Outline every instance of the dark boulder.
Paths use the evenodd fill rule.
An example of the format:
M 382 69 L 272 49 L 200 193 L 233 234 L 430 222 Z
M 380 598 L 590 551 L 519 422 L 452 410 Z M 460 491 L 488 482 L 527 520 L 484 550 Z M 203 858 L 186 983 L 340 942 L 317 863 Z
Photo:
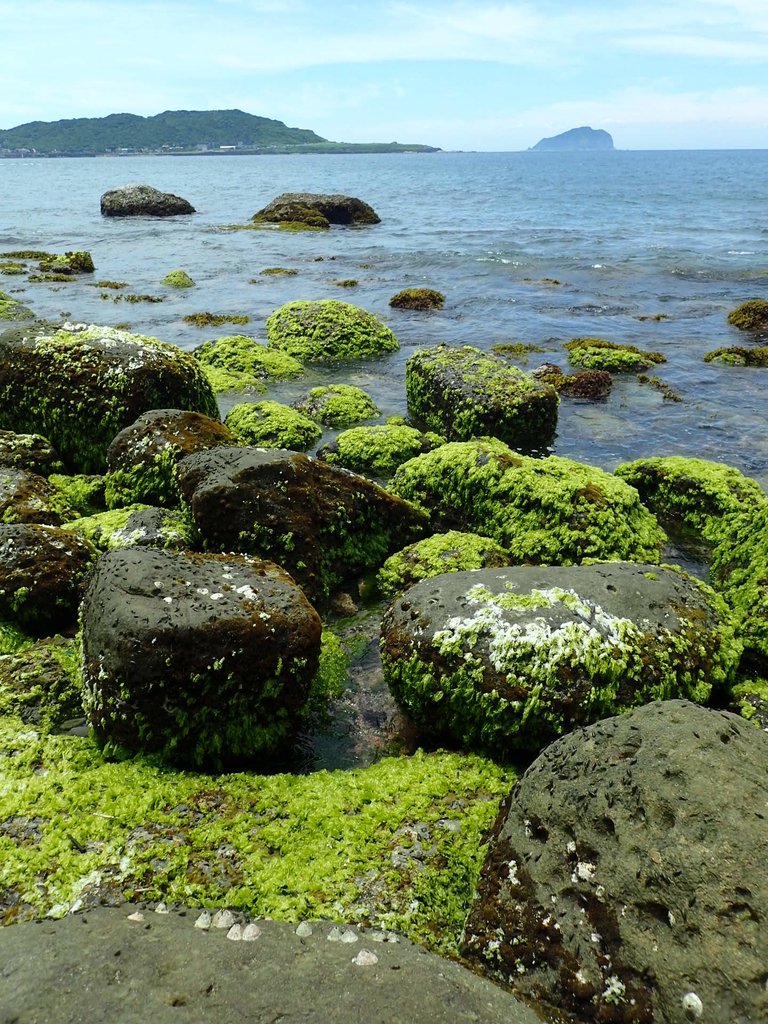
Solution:
M 564 737 L 548 747 L 523 775 L 500 812 L 465 929 L 464 955 L 485 973 L 528 996 L 556 1005 L 573 1021 L 627 1024 L 682 1024 L 694 1020 L 747 1024 L 768 1019 L 765 952 L 768 941 L 768 876 L 765 872 L 768 736 L 736 716 L 677 700 L 651 704 Z
M 81 607 L 86 713 L 100 743 L 134 752 L 156 753 L 178 766 L 215 769 L 230 768 L 268 760 L 290 744 L 318 664 L 321 623 L 318 615 L 287 573 L 271 563 L 237 555 L 196 554 L 132 548 L 107 552 L 99 561 Z
M 388 555 L 426 532 L 426 516 L 369 480 L 300 453 L 278 449 L 220 448 L 186 457 L 179 465 L 178 477 L 181 494 L 207 547 L 212 550 L 241 551 L 273 559 L 291 572 L 313 601 L 325 601 L 339 582 L 378 569 Z
M 389 607 L 382 622 L 382 660 L 386 680 L 396 700 L 426 735 L 508 757 L 518 750 L 537 752 L 555 737 L 578 727 L 652 700 L 682 697 L 706 702 L 714 685 L 722 691 L 734 672 L 741 652 L 725 603 L 706 586 L 674 569 L 631 563 L 611 562 L 568 567 L 526 566 L 460 572 L 434 577 L 412 586 Z
M 38 434 L 22 434 L 6 430 L 0 430 L 0 467 L 5 467 L 28 470 L 46 477 L 52 473 L 61 473 L 64 467 L 59 454 L 45 437 Z
M 101 215 L 108 217 L 120 217 L 143 216 L 166 217 L 196 213 L 195 208 L 186 200 L 173 194 L 162 192 L 150 186 L 139 184 L 131 184 L 105 192 L 101 197 L 100 203 Z
M 328 224 L 353 225 L 370 225 L 380 223 L 380 218 L 371 206 L 358 198 L 338 194 L 285 193 L 274 199 L 251 218 L 255 222 L 301 222 L 322 226 L 317 220 L 318 213 Z
M 74 514 L 61 494 L 42 475 L 22 469 L 0 468 L 0 521 L 7 523 L 33 523 L 59 526 L 65 518 L 72 518 Z
M 33 524 L 0 524 L 0 618 L 8 620 L 37 635 L 49 635 L 55 631 L 71 629 L 76 625 L 79 603 L 97 553 L 87 541 L 57 527 Z

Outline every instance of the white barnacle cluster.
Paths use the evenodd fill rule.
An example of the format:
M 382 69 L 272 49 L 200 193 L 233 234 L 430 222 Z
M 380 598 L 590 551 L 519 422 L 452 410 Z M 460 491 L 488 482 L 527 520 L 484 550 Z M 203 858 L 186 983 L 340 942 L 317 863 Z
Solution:
M 518 866 L 516 860 L 512 859 L 508 865 L 508 880 L 510 885 L 515 886 L 520 886 L 521 882 L 518 876 Z
M 578 861 L 575 866 L 570 879 L 574 882 L 584 881 L 582 882 L 593 882 L 596 872 L 596 866 L 589 862 Z
M 606 986 L 602 993 L 602 998 L 605 1002 L 617 1004 L 623 1001 L 626 989 L 624 983 L 615 975 L 610 975 L 606 981 Z

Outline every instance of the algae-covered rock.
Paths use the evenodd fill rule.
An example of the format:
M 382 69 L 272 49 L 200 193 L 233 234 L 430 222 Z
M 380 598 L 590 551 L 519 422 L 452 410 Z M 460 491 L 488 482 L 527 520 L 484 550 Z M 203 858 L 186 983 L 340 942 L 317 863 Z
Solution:
M 742 330 L 760 332 L 768 329 L 768 300 L 760 299 L 754 299 L 741 304 L 729 313 L 727 317 L 728 323 Z
M 215 393 L 249 390 L 265 392 L 267 382 L 291 379 L 300 376 L 304 371 L 302 364 L 287 353 L 269 348 L 246 336 L 236 335 L 219 338 L 205 343 L 194 351 Z
M 369 312 L 359 307 L 336 300 L 303 301 L 299 300 L 282 305 L 266 320 L 268 347 L 283 351 L 303 362 L 311 363 L 331 362 L 370 357 L 396 351 L 400 344 L 391 330 Z
M 116 434 L 148 409 L 178 408 L 197 411 L 218 419 L 218 407 L 213 393 L 196 360 L 177 346 L 115 328 L 80 324 L 53 325 L 37 323 L 28 327 L 11 328 L 0 335 L 0 427 L 18 432 L 39 432 L 49 439 L 73 472 L 96 473 L 104 469 L 107 449 Z
M 362 226 L 380 223 L 380 218 L 369 204 L 357 198 L 339 194 L 285 193 L 274 199 L 251 218 L 253 222 L 280 223 L 305 223 L 317 227 L 327 227 L 331 224 Z
M 130 184 L 104 193 L 100 200 L 100 208 L 102 216 L 113 217 L 145 216 L 166 217 L 196 213 L 194 207 L 186 200 L 171 193 L 164 193 L 150 186 L 139 184 Z
M 421 287 L 414 287 L 402 290 L 391 297 L 388 304 L 394 308 L 414 310 L 420 310 L 443 309 L 445 298 L 443 293 L 433 289 Z
M 752 348 L 748 348 L 737 346 L 729 346 L 716 349 L 705 354 L 704 362 L 727 366 L 737 366 L 764 367 L 768 366 L 768 346 L 763 346 Z
M 379 571 L 376 578 L 379 589 L 385 597 L 390 598 L 423 580 L 448 573 L 504 566 L 510 564 L 506 550 L 492 540 L 477 534 L 458 531 L 448 531 L 418 541 L 389 557 Z
M 11 321 L 21 321 L 34 319 L 34 315 L 33 311 L 11 296 L 4 292 L 0 291 L 0 321 L 4 320 Z
M 546 563 L 566 565 L 590 559 L 606 560 L 657 561 L 666 537 L 653 516 L 641 503 L 637 491 L 615 476 L 599 469 L 556 456 L 536 460 L 516 453 L 498 439 L 484 439 L 471 442 L 452 442 L 401 465 L 388 485 L 389 490 L 429 513 L 433 531 L 456 529 L 476 532 L 494 539 L 508 551 L 512 563 Z
M 0 655 L 0 715 L 16 715 L 26 724 L 49 731 L 69 720 L 83 715 L 83 699 L 80 663 L 81 655 L 79 638 L 56 636 L 25 645 L 21 650 Z
M 380 411 L 370 396 L 362 389 L 351 385 L 334 383 L 312 388 L 305 397 L 293 403 L 295 409 L 322 424 L 336 428 L 342 428 L 380 415 Z
M 64 519 L 71 518 L 73 512 L 63 497 L 46 479 L 38 474 L 23 469 L 0 468 L 0 522 L 9 523 L 34 523 L 58 526 Z
M 130 506 L 97 513 L 67 522 L 63 528 L 83 537 L 101 552 L 115 548 L 136 547 L 147 547 L 174 550 L 187 550 L 194 547 L 194 530 L 187 516 L 177 510 L 137 504 Z
M 44 254 L 39 262 L 39 269 L 43 274 L 62 275 L 66 277 L 78 274 L 93 273 L 95 268 L 91 253 L 86 251 L 68 251 L 62 254 Z
M 232 407 L 225 418 L 225 425 L 233 434 L 235 443 L 260 447 L 282 448 L 297 451 L 306 451 L 322 436 L 322 429 L 316 422 L 295 409 L 281 403 L 269 400 L 256 403 L 240 403 Z
M 208 550 L 241 551 L 270 558 L 290 571 L 313 601 L 326 601 L 340 581 L 354 579 L 379 568 L 389 554 L 426 533 L 427 516 L 371 481 L 298 452 L 250 448 L 222 448 L 189 456 L 179 466 L 180 491 Z
M 49 482 L 57 491 L 72 510 L 72 517 L 80 517 L 93 515 L 106 509 L 105 488 L 105 476 L 98 474 L 70 474 L 52 473 L 48 478 Z
M 618 344 L 599 338 L 581 337 L 564 344 L 571 362 L 585 369 L 635 373 L 647 369 L 653 365 L 665 362 L 665 357 L 659 352 L 646 351 L 628 344 Z
M 187 289 L 195 286 L 195 282 L 185 270 L 178 269 L 167 273 L 161 282 L 166 286 L 178 289 Z
M 517 750 L 538 751 L 556 735 L 652 700 L 684 697 L 704 703 L 714 687 L 723 690 L 735 671 L 741 651 L 726 604 L 707 586 L 670 568 L 613 562 L 578 566 L 525 566 L 454 573 L 416 583 L 389 607 L 382 623 L 382 660 L 386 681 L 398 702 L 427 735 L 509 757 Z
M 58 453 L 46 438 L 38 434 L 26 434 L 0 429 L 0 467 L 7 467 L 28 470 L 46 477 L 53 473 L 59 473 L 65 468 Z
M 82 604 L 83 662 L 86 712 L 99 742 L 129 751 L 155 753 L 174 764 L 187 767 L 235 767 L 268 759 L 285 749 L 292 739 L 319 661 L 321 619 L 289 576 L 277 566 L 240 555 L 204 555 L 132 548 L 107 552 L 99 562 Z
M 432 432 L 423 433 L 414 427 L 399 423 L 383 424 L 353 427 L 344 431 L 336 438 L 318 451 L 318 457 L 331 464 L 341 466 L 352 471 L 386 479 L 402 464 L 418 455 L 432 450 L 445 442 L 444 438 Z
M 561 1018 L 584 1024 L 688 1024 L 692 1021 L 747 1022 L 765 1020 L 768 1013 L 763 951 L 768 940 L 768 879 L 763 869 L 765 845 L 763 810 L 768 800 L 768 737 L 735 716 L 677 700 L 654 703 L 563 737 L 542 752 L 510 793 L 495 826 L 465 929 L 463 955 L 488 975 L 522 994 L 558 1007 Z
M 409 414 L 418 425 L 437 432 L 452 440 L 467 441 L 480 436 L 495 436 L 513 446 L 545 448 L 553 438 L 557 422 L 558 397 L 554 389 L 497 356 L 469 346 L 460 347 L 440 346 L 419 351 L 406 361 L 406 392 Z
M 0 617 L 38 636 L 71 628 L 76 621 L 79 603 L 97 553 L 88 542 L 58 527 L 33 524 L 0 524 Z
M 560 394 L 575 398 L 594 400 L 605 398 L 611 391 L 613 380 L 611 373 L 606 370 L 583 370 L 573 374 L 564 374 L 559 366 L 555 364 L 543 364 L 532 371 L 532 376 L 549 384 Z
M 232 431 L 218 420 L 200 413 L 181 409 L 155 409 L 142 414 L 134 423 L 117 433 L 108 450 L 105 498 L 109 509 L 140 503 L 175 506 L 180 502 L 176 480 L 176 468 L 181 459 L 194 452 L 219 446 L 237 444 L 238 440 Z

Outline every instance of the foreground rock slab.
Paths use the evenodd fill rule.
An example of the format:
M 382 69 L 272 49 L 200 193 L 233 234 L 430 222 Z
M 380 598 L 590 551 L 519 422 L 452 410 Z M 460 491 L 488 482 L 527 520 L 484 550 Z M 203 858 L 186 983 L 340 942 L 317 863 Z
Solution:
M 528 769 L 502 808 L 465 930 L 465 953 L 490 975 L 529 995 L 552 1003 L 569 1013 L 569 1020 L 629 1024 L 681 1024 L 693 1020 L 746 1024 L 768 1019 L 765 954 L 768 937 L 768 880 L 764 868 L 768 828 L 768 736 L 733 714 L 701 708 L 684 700 L 649 704 L 626 715 L 604 721 L 553 743 Z
M 114 1021 L 123 1024 L 196 1024 L 213 1019 L 219 1024 L 254 1022 L 292 1024 L 331 1020 L 336 1024 L 396 1024 L 418 1020 L 422 1024 L 540 1024 L 542 1018 L 511 994 L 453 962 L 442 959 L 405 940 L 376 942 L 372 932 L 350 930 L 358 941 L 328 941 L 335 927 L 329 921 L 301 927 L 277 921 L 255 921 L 259 934 L 253 941 L 228 941 L 226 929 L 201 930 L 193 925 L 200 912 L 159 914 L 131 906 L 95 910 L 58 920 L 0 928 L 0 1019 L 25 1024 L 73 1024 L 77 1021 Z

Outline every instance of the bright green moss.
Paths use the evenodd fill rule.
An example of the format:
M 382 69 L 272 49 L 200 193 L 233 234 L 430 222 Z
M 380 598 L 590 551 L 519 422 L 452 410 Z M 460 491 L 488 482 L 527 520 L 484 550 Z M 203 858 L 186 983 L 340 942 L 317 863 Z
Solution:
M 17 715 L 26 723 L 32 724 L 43 732 L 48 732 L 68 719 L 83 716 L 80 639 L 57 636 L 21 646 L 12 652 L 0 657 L 0 716 Z
M 187 289 L 195 286 L 195 282 L 185 270 L 181 269 L 177 269 L 168 273 L 163 279 L 162 283 L 167 286 L 178 289 Z
M 648 369 L 652 365 L 666 362 L 665 358 L 661 353 L 645 351 L 628 344 L 618 344 L 599 338 L 584 337 L 586 338 L 576 338 L 565 344 L 571 362 L 585 369 L 604 370 L 611 372 L 636 372 Z
M 257 403 L 241 403 L 232 407 L 226 417 L 225 424 L 241 441 L 245 445 L 260 447 L 270 447 L 285 448 L 295 451 L 304 451 L 311 447 L 322 435 L 322 431 L 318 424 L 290 407 L 277 402 L 267 400 Z
M 750 349 L 736 346 L 718 348 L 705 354 L 704 361 L 718 365 L 768 367 L 768 345 Z
M 325 461 L 361 473 L 380 478 L 388 478 L 401 465 L 415 456 L 445 443 L 444 438 L 434 433 L 425 433 L 406 425 L 381 424 L 353 427 L 344 431 L 330 444 L 321 449 L 318 454 Z
M 21 630 L 13 623 L 0 619 L 0 655 L 4 655 L 13 653 L 33 643 L 33 639 L 27 634 Z
M 146 529 L 140 525 L 132 526 L 131 521 L 135 514 L 150 507 L 139 503 L 98 513 L 68 522 L 63 528 L 86 538 L 100 551 L 134 546 L 146 542 Z M 160 527 L 162 535 L 156 546 L 192 548 L 193 544 L 193 531 L 188 516 L 181 512 L 170 509 L 163 511 L 163 518 Z
M 768 680 L 764 678 L 754 678 L 740 682 L 731 689 L 731 707 L 745 719 L 752 722 L 759 728 L 768 729 Z
M 103 896 L 242 910 L 248 914 L 292 921 L 324 917 L 394 929 L 441 952 L 456 953 L 466 912 L 485 852 L 485 833 L 515 777 L 482 758 L 441 753 L 383 760 L 369 768 L 298 776 L 242 774 L 220 777 L 159 769 L 144 759 L 110 764 L 87 739 L 43 735 L 14 719 L 0 720 L 0 820 L 8 824 L 0 836 L 0 883 L 6 920 L 59 915 L 100 903 Z M 427 860 L 406 856 L 417 835 L 435 851 Z
M 380 411 L 370 396 L 363 390 L 354 386 L 334 383 L 326 386 L 319 386 L 311 389 L 305 397 L 294 404 L 294 408 L 313 419 L 327 426 L 338 428 L 345 427 L 380 415 Z
M 262 392 L 266 390 L 266 382 L 290 379 L 302 375 L 304 369 L 301 363 L 286 353 L 267 348 L 251 338 L 236 334 L 205 343 L 194 351 L 215 393 L 249 390 Z
M 81 474 L 75 475 L 51 474 L 48 478 L 49 482 L 62 496 L 72 510 L 79 516 L 87 516 L 92 515 L 105 509 L 105 478 L 100 475 L 91 475 Z
M 743 303 L 728 314 L 727 322 L 740 330 L 757 331 L 768 329 L 768 301 L 761 299 L 755 299 Z
M 108 509 L 118 509 L 139 503 L 150 503 L 174 508 L 180 504 L 180 496 L 177 483 L 176 472 L 179 459 L 179 451 L 169 444 L 150 456 L 135 464 L 107 472 L 105 479 L 105 501 Z
M 641 503 L 637 491 L 611 473 L 553 455 L 541 460 L 519 455 L 498 439 L 487 438 L 475 441 L 450 443 L 403 464 L 388 485 L 390 490 L 431 514 L 434 531 L 457 529 L 476 532 L 494 539 L 509 552 L 511 563 L 576 564 L 588 559 L 657 562 L 666 537 L 651 513 Z
M 417 542 L 389 557 L 377 575 L 377 584 L 382 594 L 387 598 L 391 598 L 421 580 L 448 573 L 510 564 L 506 550 L 490 539 L 477 534 L 458 531 L 448 531 Z
M 284 351 L 303 362 L 328 362 L 369 357 L 395 351 L 400 347 L 394 334 L 372 314 L 361 308 L 335 300 L 289 302 L 278 309 L 268 318 L 266 324 L 269 347 Z

